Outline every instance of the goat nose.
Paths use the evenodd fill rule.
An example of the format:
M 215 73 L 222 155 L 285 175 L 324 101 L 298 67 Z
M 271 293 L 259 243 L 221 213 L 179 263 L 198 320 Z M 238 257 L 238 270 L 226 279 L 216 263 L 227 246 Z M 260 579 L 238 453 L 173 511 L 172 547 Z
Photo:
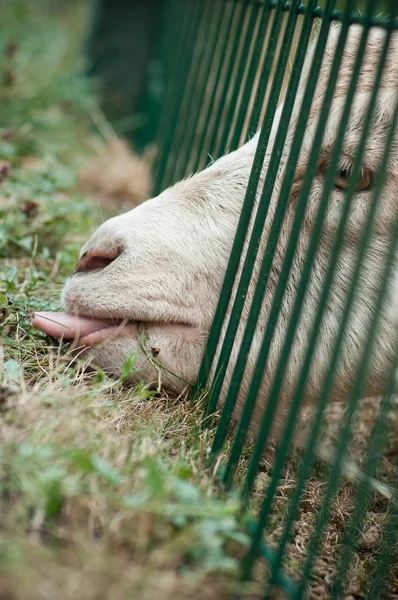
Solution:
M 121 250 L 117 249 L 106 251 L 98 249 L 93 249 L 87 251 L 83 253 L 78 262 L 76 266 L 75 273 L 80 272 L 87 272 L 95 270 L 104 268 L 113 262 L 121 254 Z

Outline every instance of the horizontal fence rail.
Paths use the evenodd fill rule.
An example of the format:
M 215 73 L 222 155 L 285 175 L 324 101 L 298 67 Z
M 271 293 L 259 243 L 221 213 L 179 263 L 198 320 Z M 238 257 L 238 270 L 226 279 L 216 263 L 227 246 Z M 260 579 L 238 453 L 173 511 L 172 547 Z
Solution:
M 383 342 L 392 305 L 392 283 L 398 260 L 398 204 L 392 200 L 391 165 L 397 160 L 398 104 L 398 77 L 392 66 L 398 62 L 398 2 L 365 0 L 359 13 L 356 0 L 289 0 L 170 0 L 165 6 L 169 24 L 161 43 L 168 85 L 157 137 L 156 193 L 250 141 L 256 146 L 225 277 L 193 395 L 206 394 L 205 424 L 217 422 L 209 463 L 218 465 L 221 488 L 238 487 L 245 511 L 253 516 L 249 525 L 250 543 L 242 562 L 242 579 L 256 578 L 259 557 L 264 559 L 265 598 L 273 598 L 277 589 L 290 598 L 319 597 L 342 598 L 349 594 L 349 582 L 355 575 L 354 556 L 376 498 L 385 505 L 366 580 L 359 583 L 361 598 L 398 598 L 398 466 L 386 468 L 383 454 L 393 431 L 391 414 L 396 411 L 397 333 L 391 325 L 391 344 L 384 350 Z M 323 594 L 317 592 L 313 572 L 328 541 L 337 505 L 344 495 L 347 508 L 342 520 Z M 372 408 L 372 418 L 362 445 L 357 445 L 357 424 L 364 406 Z M 299 560 L 295 557 L 293 539 L 304 520 L 306 534 Z M 381 397 L 364 404 L 362 399 L 373 392 Z M 270 467 L 261 489 L 265 460 Z M 311 493 L 311 517 L 305 518 Z M 383 386 L 375 385 L 376 373 Z

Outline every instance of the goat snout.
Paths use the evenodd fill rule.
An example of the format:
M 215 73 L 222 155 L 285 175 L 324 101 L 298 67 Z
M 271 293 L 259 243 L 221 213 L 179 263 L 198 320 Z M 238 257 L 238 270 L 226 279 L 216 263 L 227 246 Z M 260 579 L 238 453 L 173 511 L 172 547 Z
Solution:
M 80 272 L 87 272 L 102 269 L 106 267 L 112 263 L 115 259 L 119 257 L 121 253 L 121 249 L 117 248 L 110 250 L 94 249 L 84 252 L 78 261 L 76 266 L 75 273 Z

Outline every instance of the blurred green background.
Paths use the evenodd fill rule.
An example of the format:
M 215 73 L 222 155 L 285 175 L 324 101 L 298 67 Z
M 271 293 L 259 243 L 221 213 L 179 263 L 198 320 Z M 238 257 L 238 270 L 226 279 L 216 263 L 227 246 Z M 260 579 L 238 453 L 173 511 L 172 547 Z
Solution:
M 138 146 L 144 146 L 146 141 L 154 138 L 157 126 L 156 117 L 162 111 L 162 102 L 166 85 L 161 56 L 157 50 L 157 44 L 162 32 L 165 13 L 173 0 L 94 0 L 91 4 L 91 22 L 89 26 L 86 47 L 87 56 L 89 59 L 88 74 L 100 77 L 104 110 L 108 117 L 114 122 L 115 128 L 123 133 L 134 137 Z M 391 4 L 391 0 L 374 0 L 374 9 L 380 13 L 386 11 Z M 367 0 L 356 0 L 356 9 L 361 12 L 367 4 Z M 338 0 L 337 9 L 344 10 L 347 5 L 347 0 Z M 320 0 L 319 5 L 324 7 L 326 0 Z
M 90 77 L 105 114 L 117 132 L 132 139 L 138 147 L 144 147 L 147 142 L 154 139 L 157 127 L 157 119 L 161 113 L 166 84 L 162 57 L 158 48 L 165 20 L 165 13 L 173 0 L 29 0 L 0 0 L 0 22 L 10 22 L 10 14 L 17 20 L 26 21 L 27 17 L 36 20 L 44 13 L 63 20 L 67 14 L 76 32 L 76 54 L 81 53 L 85 60 L 80 62 L 82 68 Z M 384 13 L 391 5 L 391 0 L 374 0 L 375 12 Z M 368 0 L 357 0 L 356 9 L 362 12 Z M 337 7 L 342 11 L 346 6 L 347 0 L 338 0 Z M 320 0 L 319 5 L 324 7 L 326 0 Z M 0 43 L 2 35 L 0 30 Z

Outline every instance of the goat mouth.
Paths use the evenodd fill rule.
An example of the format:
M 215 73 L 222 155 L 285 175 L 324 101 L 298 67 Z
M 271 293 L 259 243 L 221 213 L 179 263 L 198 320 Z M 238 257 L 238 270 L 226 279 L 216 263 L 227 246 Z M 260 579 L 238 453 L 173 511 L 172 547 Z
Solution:
M 162 330 L 166 333 L 174 334 L 180 337 L 191 338 L 197 337 L 197 329 L 189 324 L 183 323 L 149 322 L 129 320 L 111 319 L 100 319 L 83 316 L 77 316 L 64 312 L 38 312 L 33 315 L 32 324 L 34 326 L 51 337 L 59 339 L 75 341 L 84 346 L 93 346 L 104 342 L 108 342 L 116 338 L 134 336 L 141 333 L 146 324 Z

